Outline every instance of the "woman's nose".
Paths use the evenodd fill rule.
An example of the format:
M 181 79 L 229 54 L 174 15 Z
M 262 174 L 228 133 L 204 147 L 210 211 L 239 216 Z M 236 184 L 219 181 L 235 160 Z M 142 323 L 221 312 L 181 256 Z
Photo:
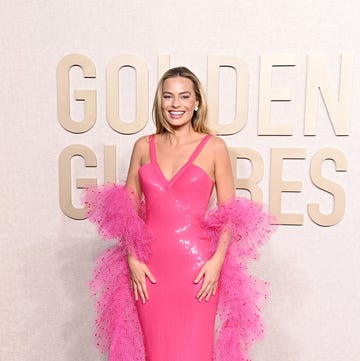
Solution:
M 172 106 L 174 107 L 178 107 L 180 105 L 179 101 L 180 100 L 176 97 L 173 98 Z

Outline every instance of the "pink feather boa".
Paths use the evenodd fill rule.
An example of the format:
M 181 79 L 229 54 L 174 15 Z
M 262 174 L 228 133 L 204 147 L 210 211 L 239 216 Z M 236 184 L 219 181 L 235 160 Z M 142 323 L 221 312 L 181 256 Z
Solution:
M 105 239 L 114 239 L 118 241 L 117 245 L 108 249 L 97 262 L 90 286 L 97 298 L 96 340 L 99 348 L 104 352 L 109 351 L 109 361 L 145 361 L 145 353 L 141 329 L 130 285 L 130 277 L 126 257 L 129 252 L 137 255 L 145 263 L 150 254 L 152 235 L 148 232 L 144 219 L 144 204 L 136 199 L 123 185 L 94 186 L 86 189 L 83 200 L 88 209 L 87 218 L 96 225 L 101 236 Z M 231 240 L 222 269 L 220 281 L 218 311 L 219 323 L 216 328 L 214 354 L 214 361 L 244 361 L 249 360 L 247 355 L 251 345 L 263 335 L 263 324 L 260 312 L 260 305 L 267 296 L 267 284 L 249 274 L 247 270 L 248 260 L 258 258 L 257 248 L 265 242 L 276 228 L 274 219 L 270 219 L 267 213 L 263 211 L 262 206 L 246 199 L 237 198 L 210 211 L 203 220 L 204 233 L 212 243 L 215 250 L 220 235 L 225 229 L 231 233 Z
M 260 308 L 263 302 L 268 296 L 268 290 L 267 283 L 256 278 L 248 273 L 247 266 L 248 260 L 258 258 L 258 248 L 268 240 L 276 228 L 276 220 L 270 216 L 262 209 L 262 205 L 244 198 L 236 198 L 229 202 L 223 204 L 208 212 L 203 223 L 207 238 L 211 240 L 215 249 L 221 233 L 225 230 L 230 232 L 231 238 L 226 257 L 222 267 L 219 290 L 218 315 L 220 322 L 216 330 L 214 353 L 214 361 L 249 361 L 248 353 L 252 344 L 263 336 L 264 328 Z

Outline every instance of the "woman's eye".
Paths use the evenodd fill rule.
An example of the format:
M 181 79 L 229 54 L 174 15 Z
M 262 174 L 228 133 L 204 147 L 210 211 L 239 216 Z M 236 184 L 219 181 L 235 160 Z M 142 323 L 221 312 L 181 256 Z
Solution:
M 183 99 L 189 99 L 191 97 L 187 95 L 186 96 L 182 96 Z
M 164 95 L 163 98 L 165 99 L 169 99 L 172 97 L 169 95 Z

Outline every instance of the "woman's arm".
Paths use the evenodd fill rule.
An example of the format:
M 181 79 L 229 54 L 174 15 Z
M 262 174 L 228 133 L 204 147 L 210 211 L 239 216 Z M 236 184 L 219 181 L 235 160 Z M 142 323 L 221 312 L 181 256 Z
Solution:
M 126 182 L 126 186 L 134 195 L 138 200 L 142 193 L 138 173 L 139 169 L 144 162 L 144 158 L 146 153 L 146 149 L 145 148 L 148 143 L 148 137 L 141 137 L 135 142 L 132 153 Z
M 221 144 L 219 144 L 216 154 L 215 163 L 215 181 L 217 200 L 217 204 L 220 205 L 225 203 L 233 199 L 235 195 L 235 187 L 233 174 L 231 164 L 229 153 L 227 147 L 221 139 Z M 225 231 L 220 237 L 216 251 L 214 255 L 219 258 L 223 261 L 225 257 L 229 242 L 231 237 L 229 233 Z
M 221 204 L 231 200 L 235 194 L 235 188 L 230 159 L 227 147 L 221 138 L 214 138 L 213 152 L 214 162 L 214 175 L 217 198 L 217 203 Z M 220 277 L 221 268 L 224 261 L 231 236 L 230 236 L 229 232 L 224 231 L 221 235 L 214 255 L 206 262 L 193 282 L 197 283 L 204 277 L 202 286 L 197 295 L 197 297 L 200 301 L 204 299 L 209 300 L 211 295 L 215 295 L 219 277 Z
M 142 137 L 137 140 L 134 146 L 132 154 L 126 183 L 126 187 L 130 190 L 133 198 L 134 204 L 137 204 L 142 194 L 138 172 L 141 165 L 147 162 L 149 157 L 148 154 L 149 145 L 147 135 L 146 137 Z M 148 268 L 146 264 L 138 260 L 136 255 L 128 254 L 128 261 L 131 279 L 131 286 L 133 290 L 136 302 L 140 298 L 144 304 L 149 298 L 146 283 L 146 276 L 153 284 L 157 281 Z

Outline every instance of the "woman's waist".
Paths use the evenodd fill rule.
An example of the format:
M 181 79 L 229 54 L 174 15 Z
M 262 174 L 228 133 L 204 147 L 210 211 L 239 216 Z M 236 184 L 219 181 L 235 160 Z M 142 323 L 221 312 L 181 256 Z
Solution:
M 168 213 L 168 214 L 161 216 L 152 214 L 148 214 L 146 218 L 146 225 L 151 229 L 164 231 L 168 232 L 181 234 L 187 232 L 200 231 L 202 227 L 203 221 L 203 215 L 181 215 L 177 214 L 173 215 Z

